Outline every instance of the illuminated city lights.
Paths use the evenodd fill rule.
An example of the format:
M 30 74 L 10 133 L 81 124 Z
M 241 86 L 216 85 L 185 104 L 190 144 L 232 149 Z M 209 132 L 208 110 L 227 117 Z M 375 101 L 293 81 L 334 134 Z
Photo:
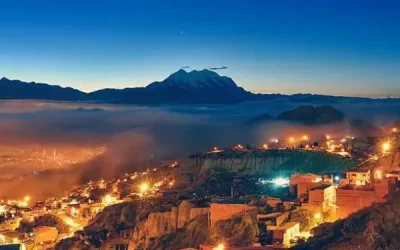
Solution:
M 302 138 L 302 140 L 307 141 L 309 140 L 309 137 L 306 135 L 305 134 Z
M 18 204 L 19 207 L 27 207 L 28 205 L 29 204 L 25 201 L 19 201 Z
M 225 245 L 222 243 L 218 244 L 215 248 L 214 246 L 213 250 L 224 250 L 225 249 Z
M 238 144 L 235 148 L 240 150 L 245 148 L 240 144 Z
M 382 149 L 383 154 L 388 153 L 389 149 L 390 151 L 391 146 L 389 142 L 385 142 L 384 144 L 383 142 Z
M 382 171 L 380 170 L 376 170 L 375 175 L 376 178 L 378 179 L 382 179 Z
M 289 178 L 285 178 L 279 177 L 274 179 L 273 178 L 272 183 L 273 183 L 277 186 L 285 186 L 289 184 Z
M 321 182 L 322 180 L 322 178 L 321 177 L 317 177 L 312 181 L 315 183 Z
M 143 182 L 145 183 L 140 184 L 139 188 L 140 192 L 142 195 L 148 191 L 149 189 L 149 184 L 147 182 Z

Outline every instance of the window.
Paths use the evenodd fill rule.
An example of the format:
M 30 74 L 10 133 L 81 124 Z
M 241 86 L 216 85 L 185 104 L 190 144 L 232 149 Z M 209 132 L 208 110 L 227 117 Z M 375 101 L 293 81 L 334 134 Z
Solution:
M 353 172 L 352 176 L 355 177 L 358 175 L 354 173 Z

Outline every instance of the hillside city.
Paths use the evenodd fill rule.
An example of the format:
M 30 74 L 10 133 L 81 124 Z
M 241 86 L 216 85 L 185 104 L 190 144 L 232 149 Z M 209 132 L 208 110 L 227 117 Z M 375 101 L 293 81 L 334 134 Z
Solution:
M 203 162 L 209 159 L 240 159 L 240 155 L 256 155 L 261 159 L 263 155 L 283 153 L 301 153 L 334 157 L 344 165 L 331 170 L 321 166 L 289 172 L 277 169 L 267 174 L 244 169 L 232 173 L 221 167 L 210 166 L 193 174 L 193 167 L 185 167 L 187 163 L 174 160 L 165 161 L 142 172 L 126 173 L 117 179 L 101 179 L 77 186 L 64 194 L 41 201 L 31 199 L 29 193 L 17 200 L 0 200 L 0 246 L 20 245 L 21 249 L 181 249 L 219 250 L 228 249 L 281 249 L 304 245 L 324 235 L 323 226 L 348 217 L 356 212 L 385 201 L 399 190 L 400 172 L 398 159 L 400 150 L 400 133 L 392 127 L 384 136 L 369 141 L 371 148 L 362 145 L 368 143 L 353 137 L 340 138 L 327 134 L 322 138 L 312 138 L 307 135 L 290 136 L 286 138 L 274 138 L 257 148 L 247 144 L 239 144 L 229 148 L 212 147 L 208 152 L 188 157 L 191 162 Z M 173 246 L 163 246 L 163 237 L 180 237 L 182 242 Z M 184 238 L 199 231 L 203 230 L 198 248 L 193 248 L 196 240 Z

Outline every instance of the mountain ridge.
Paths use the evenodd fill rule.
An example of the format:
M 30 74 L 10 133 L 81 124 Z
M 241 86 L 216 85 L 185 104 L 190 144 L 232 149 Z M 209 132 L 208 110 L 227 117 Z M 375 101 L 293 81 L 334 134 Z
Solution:
M 18 80 L 11 80 L 5 77 L 0 79 L 0 99 L 35 99 L 67 101 L 92 101 L 109 103 L 130 104 L 231 104 L 249 101 L 254 101 L 271 100 L 279 98 L 286 98 L 296 102 L 316 102 L 333 103 L 345 98 L 355 99 L 353 100 L 373 99 L 371 98 L 334 96 L 314 94 L 296 94 L 292 95 L 276 94 L 257 94 L 246 90 L 236 84 L 232 78 L 225 76 L 221 76 L 217 72 L 206 69 L 202 70 L 195 70 L 188 72 L 182 69 L 170 75 L 162 81 L 156 81 L 149 84 L 145 87 L 129 87 L 122 89 L 107 88 L 89 92 L 85 92 L 69 87 L 62 87 L 58 85 L 52 85 L 44 83 L 29 82 L 25 82 Z M 394 100 L 392 99 L 381 99 L 384 100 Z

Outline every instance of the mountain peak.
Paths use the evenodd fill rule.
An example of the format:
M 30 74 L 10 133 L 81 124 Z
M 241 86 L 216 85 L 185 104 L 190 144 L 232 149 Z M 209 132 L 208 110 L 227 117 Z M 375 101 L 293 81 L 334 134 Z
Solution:
M 221 77 L 221 76 L 217 74 L 217 73 L 206 69 L 198 71 L 199 70 L 193 70 L 189 72 L 188 72 L 183 69 L 181 69 L 176 72 L 170 75 L 166 80 L 173 78 L 173 79 L 178 80 L 188 81 L 199 80 L 203 80 L 206 78 Z
M 10 81 L 8 78 L 4 77 L 3 76 L 0 80 L 3 81 Z
M 183 69 L 181 69 L 167 77 L 164 81 L 150 84 L 147 88 L 163 88 L 170 87 L 184 89 L 206 89 L 227 88 L 238 87 L 230 77 L 221 76 L 215 72 L 207 69 L 199 70 L 193 70 L 189 72 Z

